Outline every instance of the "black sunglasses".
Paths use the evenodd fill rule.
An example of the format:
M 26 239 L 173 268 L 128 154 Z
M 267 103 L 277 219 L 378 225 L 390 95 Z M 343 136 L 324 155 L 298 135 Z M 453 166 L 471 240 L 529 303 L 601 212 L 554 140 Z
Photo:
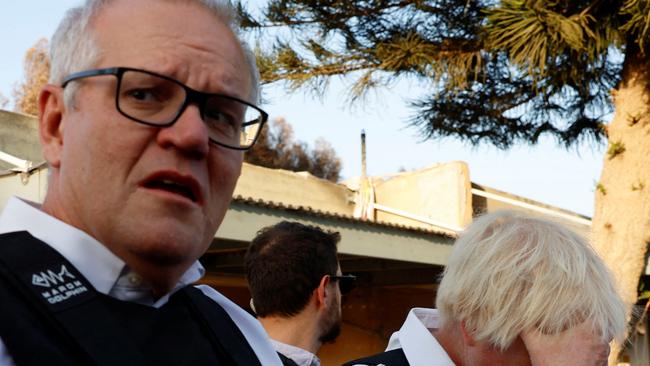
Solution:
M 355 286 L 356 276 L 352 275 L 329 275 L 330 280 L 334 282 L 338 282 L 339 288 L 343 296 L 347 294 L 354 289 Z

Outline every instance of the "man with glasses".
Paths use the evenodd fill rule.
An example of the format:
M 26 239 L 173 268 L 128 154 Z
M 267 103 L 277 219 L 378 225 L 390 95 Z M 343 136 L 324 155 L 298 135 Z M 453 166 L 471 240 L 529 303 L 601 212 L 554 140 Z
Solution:
M 268 116 L 258 106 L 258 75 L 253 54 L 237 36 L 237 20 L 228 2 L 220 0 L 88 0 L 82 6 L 69 10 L 52 39 L 50 83 L 43 88 L 40 97 L 39 127 L 43 153 L 50 166 L 47 194 L 42 205 L 12 198 L 0 219 L 0 365 L 138 365 L 143 364 L 280 365 L 279 359 L 259 322 L 208 286 L 190 286 L 205 273 L 197 259 L 207 250 L 226 212 L 242 165 L 243 151 L 251 147 Z
M 341 331 L 341 296 L 352 289 L 355 276 L 342 274 L 337 258 L 337 245 L 341 236 L 336 232 L 326 232 L 317 227 L 304 225 L 296 222 L 283 221 L 275 225 L 261 229 L 248 247 L 245 257 L 245 269 L 252 298 L 251 305 L 270 337 L 284 364 L 291 366 L 319 366 L 320 362 L 316 354 L 323 344 L 334 341 Z

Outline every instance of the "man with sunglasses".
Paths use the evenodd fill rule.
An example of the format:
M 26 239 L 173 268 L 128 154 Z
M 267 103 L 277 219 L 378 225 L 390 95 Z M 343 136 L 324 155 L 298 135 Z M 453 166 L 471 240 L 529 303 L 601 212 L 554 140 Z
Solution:
M 253 54 L 238 37 L 235 12 L 226 0 L 88 0 L 81 6 L 69 10 L 52 39 L 50 80 L 40 94 L 39 130 L 43 153 L 50 166 L 47 194 L 42 205 L 12 198 L 0 219 L 0 365 L 139 365 L 143 364 L 280 365 L 279 359 L 259 322 L 208 286 L 190 286 L 205 273 L 197 259 L 207 250 L 226 212 L 242 166 L 243 151 L 251 147 L 268 116 L 257 107 L 259 79 Z
M 316 355 L 321 346 L 325 343 L 334 341 L 341 331 L 341 296 L 351 290 L 355 277 L 351 275 L 342 275 L 337 258 L 337 245 L 341 236 L 336 232 L 326 232 L 317 227 L 304 225 L 296 222 L 283 221 L 275 225 L 261 229 L 248 247 L 245 257 L 245 268 L 250 291 L 252 296 L 251 305 L 270 337 L 284 364 L 291 366 L 320 366 L 320 361 Z

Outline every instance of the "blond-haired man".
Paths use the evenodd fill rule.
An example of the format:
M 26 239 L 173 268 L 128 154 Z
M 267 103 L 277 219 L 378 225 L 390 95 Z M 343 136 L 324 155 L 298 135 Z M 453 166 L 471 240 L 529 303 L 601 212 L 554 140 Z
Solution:
M 401 329 L 392 335 L 385 353 L 350 362 L 346 365 L 410 365 L 414 366 L 481 365 L 585 366 L 606 365 L 610 341 L 623 333 L 626 325 L 624 304 L 617 292 L 611 275 L 601 260 L 583 238 L 560 224 L 514 212 L 502 211 L 481 216 L 463 232 L 455 244 L 437 292 L 436 309 L 413 308 Z

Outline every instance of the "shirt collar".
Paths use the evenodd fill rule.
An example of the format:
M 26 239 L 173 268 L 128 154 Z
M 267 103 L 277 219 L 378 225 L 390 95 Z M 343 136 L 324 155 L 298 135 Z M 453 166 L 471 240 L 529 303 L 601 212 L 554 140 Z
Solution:
M 200 279 L 206 271 L 197 260 L 184 274 L 170 293 L 154 302 L 151 296 L 150 288 L 135 280 L 137 276 L 124 262 L 98 241 L 86 233 L 42 211 L 39 204 L 17 198 L 11 197 L 0 217 L 0 234 L 18 231 L 26 231 L 36 238 L 48 244 L 70 262 L 93 286 L 99 292 L 123 300 L 132 301 L 156 307 L 162 306 L 175 291 Z
M 432 334 L 430 330 L 435 329 L 439 326 L 439 315 L 437 309 L 417 308 L 413 308 L 409 312 L 405 321 L 400 330 L 392 335 L 386 351 L 398 348 L 402 349 L 411 366 L 420 366 L 431 365 L 432 360 L 436 360 L 436 365 L 445 366 L 454 366 L 454 364 L 443 348 Z
M 304 349 L 291 345 L 277 341 L 271 338 L 270 340 L 275 350 L 294 361 L 300 366 L 320 366 L 320 361 L 318 357 L 314 354 Z

